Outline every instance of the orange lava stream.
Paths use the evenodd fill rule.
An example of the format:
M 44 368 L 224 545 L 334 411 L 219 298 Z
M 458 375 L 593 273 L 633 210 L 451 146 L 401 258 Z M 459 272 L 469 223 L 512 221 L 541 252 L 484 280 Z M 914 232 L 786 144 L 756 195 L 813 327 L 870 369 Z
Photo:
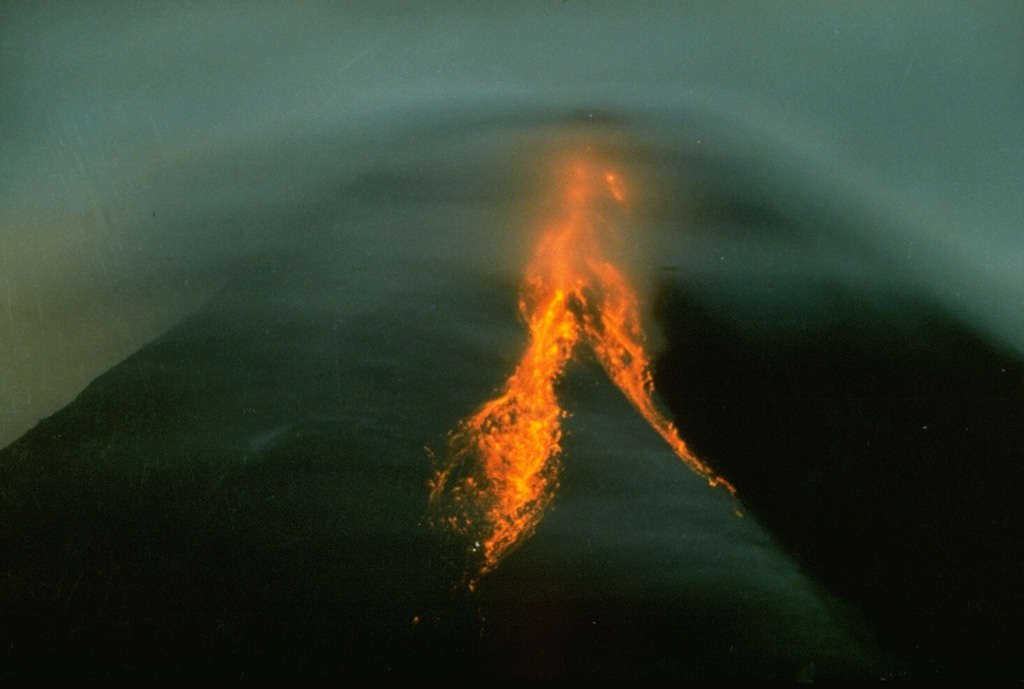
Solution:
M 568 160 L 559 199 L 565 213 L 540 238 L 521 288 L 520 311 L 530 330 L 529 347 L 498 396 L 460 424 L 451 437 L 449 462 L 433 479 L 430 499 L 433 524 L 447 528 L 471 541 L 471 560 L 468 574 L 470 586 L 533 532 L 553 498 L 558 483 L 561 424 L 567 413 L 561 408 L 554 388 L 578 343 L 589 345 L 609 377 L 687 466 L 714 486 L 722 486 L 735 495 L 734 488 L 689 451 L 673 425 L 657 407 L 636 294 L 622 273 L 604 255 L 600 238 L 615 230 L 612 222 L 625 200 L 618 176 L 585 153 Z

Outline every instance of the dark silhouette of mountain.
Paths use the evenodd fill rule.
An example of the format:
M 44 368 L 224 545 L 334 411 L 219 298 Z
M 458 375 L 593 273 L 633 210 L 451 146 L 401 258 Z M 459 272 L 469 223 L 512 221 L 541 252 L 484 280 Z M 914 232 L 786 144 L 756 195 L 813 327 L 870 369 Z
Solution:
M 883 643 L 907 660 L 911 676 L 944 675 L 1019 677 L 1024 671 L 1019 652 L 1024 608 L 1024 516 L 1019 508 L 1019 490 L 1024 481 L 1019 445 L 1024 414 L 1024 363 L 913 295 L 867 298 L 839 289 L 824 289 L 828 318 L 813 317 L 795 327 L 772 325 L 770 312 L 745 321 L 717 316 L 677 286 L 665 282 L 657 308 L 668 346 L 658 363 L 657 387 L 695 451 L 736 485 L 741 500 L 813 577 L 858 607 L 876 629 Z

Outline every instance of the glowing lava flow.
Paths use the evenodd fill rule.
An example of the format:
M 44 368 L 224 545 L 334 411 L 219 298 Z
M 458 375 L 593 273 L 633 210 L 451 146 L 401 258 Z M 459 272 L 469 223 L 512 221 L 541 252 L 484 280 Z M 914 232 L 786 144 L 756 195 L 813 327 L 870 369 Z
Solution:
M 711 486 L 723 486 L 733 494 L 735 489 L 689 451 L 672 423 L 657 409 L 636 294 L 620 271 L 603 255 L 601 237 L 614 230 L 611 220 L 625 199 L 617 174 L 598 165 L 588 154 L 568 160 L 560 201 L 565 213 L 541 237 L 522 285 L 519 309 L 531 332 L 528 349 L 498 397 L 486 403 L 476 414 L 462 421 L 451 437 L 449 462 L 434 478 L 430 498 L 433 525 L 448 528 L 471 542 L 471 560 L 467 574 L 470 586 L 534 531 L 557 488 L 562 419 L 567 415 L 560 405 L 554 388 L 577 343 L 588 345 L 612 380 L 689 468 L 706 479 Z

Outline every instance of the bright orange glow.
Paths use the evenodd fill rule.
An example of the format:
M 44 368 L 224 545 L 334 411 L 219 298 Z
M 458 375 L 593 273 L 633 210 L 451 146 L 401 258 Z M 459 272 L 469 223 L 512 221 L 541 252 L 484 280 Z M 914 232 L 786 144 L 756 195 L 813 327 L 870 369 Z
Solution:
M 606 257 L 602 240 L 611 238 L 626 201 L 621 177 L 587 152 L 566 159 L 559 181 L 560 216 L 546 228 L 535 250 L 522 285 L 519 310 L 531 333 L 527 350 L 498 396 L 460 424 L 451 437 L 449 461 L 433 480 L 430 499 L 434 523 L 469 539 L 472 559 L 467 574 L 469 585 L 497 566 L 503 557 L 532 534 L 557 490 L 562 419 L 567 416 L 557 398 L 555 386 L 578 344 L 588 346 L 613 382 L 689 468 L 706 479 L 711 486 L 723 486 L 734 495 L 734 488 L 689 451 L 675 427 L 656 406 L 637 294 L 619 269 Z

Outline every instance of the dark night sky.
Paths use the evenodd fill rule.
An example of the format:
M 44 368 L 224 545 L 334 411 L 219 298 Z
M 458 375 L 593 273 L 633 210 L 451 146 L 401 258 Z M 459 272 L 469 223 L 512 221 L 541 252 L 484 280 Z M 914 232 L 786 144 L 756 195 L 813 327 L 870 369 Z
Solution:
M 0 676 L 316 676 L 1021 677 L 1024 613 L 1018 443 L 1024 415 L 1024 189 L 1024 50 L 1020 4 L 746 3 L 568 3 L 513 4 L 327 3 L 153 7 L 4 4 L 0 17 L 0 525 Z M 516 311 L 517 285 L 537 230 L 539 178 L 550 142 L 610 140 L 638 187 L 632 238 L 621 259 L 643 289 L 661 399 L 696 452 L 736 485 L 745 517 L 686 470 L 585 355 L 559 386 L 568 412 L 560 495 L 535 535 L 470 594 L 450 589 L 458 553 L 424 526 L 431 450 L 443 452 L 447 432 L 503 383 L 526 343 Z

